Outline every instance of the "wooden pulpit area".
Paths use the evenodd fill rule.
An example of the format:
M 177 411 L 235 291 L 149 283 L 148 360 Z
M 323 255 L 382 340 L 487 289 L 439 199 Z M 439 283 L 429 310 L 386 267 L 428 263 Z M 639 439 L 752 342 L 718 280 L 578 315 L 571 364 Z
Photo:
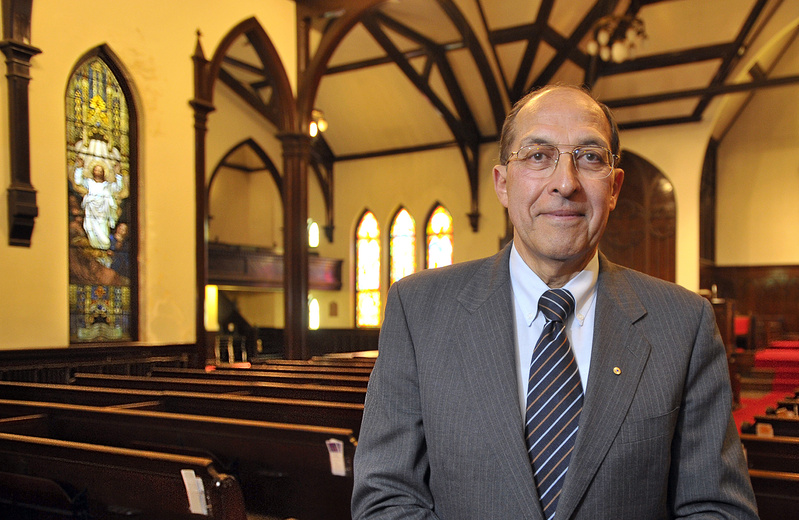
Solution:
M 360 427 L 367 382 L 376 357 L 374 352 L 339 354 L 303 360 L 261 359 L 254 363 L 206 364 L 195 358 L 196 345 L 175 345 L 160 347 L 72 348 L 10 353 L 0 351 L 0 517 L 31 519 L 93 518 L 188 519 L 204 518 L 230 520 L 260 519 L 344 520 L 351 519 L 352 463 Z

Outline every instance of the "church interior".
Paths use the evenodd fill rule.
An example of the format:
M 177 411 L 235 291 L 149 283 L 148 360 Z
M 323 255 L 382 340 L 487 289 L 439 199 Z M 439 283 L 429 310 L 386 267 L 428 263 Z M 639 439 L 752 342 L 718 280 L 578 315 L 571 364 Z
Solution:
M 252 0 L 173 2 L 117 2 L 1 0 L 6 79 L 0 85 L 0 235 L 0 505 L 9 518 L 111 518 L 349 518 L 353 456 L 388 287 L 406 274 L 493 255 L 512 238 L 512 226 L 494 191 L 492 177 L 503 119 L 513 103 L 533 88 L 555 83 L 585 86 L 614 112 L 619 124 L 625 182 L 599 249 L 612 261 L 683 286 L 710 299 L 729 360 L 734 413 L 747 454 L 762 519 L 774 518 L 799 506 L 799 170 L 799 3 L 792 0 Z

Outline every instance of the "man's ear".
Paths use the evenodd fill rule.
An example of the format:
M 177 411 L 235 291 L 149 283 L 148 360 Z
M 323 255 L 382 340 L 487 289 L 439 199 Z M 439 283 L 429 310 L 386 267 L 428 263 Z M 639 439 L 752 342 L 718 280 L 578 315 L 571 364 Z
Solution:
M 495 165 L 493 169 L 494 188 L 500 202 L 506 209 L 508 206 L 507 181 L 507 165 Z
M 624 171 L 619 168 L 615 168 L 613 174 L 613 178 L 611 187 L 610 204 L 609 206 L 611 211 L 615 209 L 623 182 L 624 178 Z

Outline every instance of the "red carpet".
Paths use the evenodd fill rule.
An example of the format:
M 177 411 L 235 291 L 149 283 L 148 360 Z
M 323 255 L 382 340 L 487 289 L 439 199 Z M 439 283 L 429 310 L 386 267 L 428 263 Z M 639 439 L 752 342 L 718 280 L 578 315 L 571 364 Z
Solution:
M 780 346 L 766 349 L 759 351 L 755 354 L 754 366 L 757 368 L 765 368 L 774 370 L 774 377 L 772 385 L 772 390 L 792 392 L 799 384 L 799 348 L 788 347 L 783 344 L 793 343 L 795 342 L 774 342 L 775 344 L 780 343 Z
M 754 367 L 773 370 L 774 374 L 771 387 L 771 391 L 767 393 L 750 391 L 743 391 L 741 397 L 741 407 L 732 413 L 739 430 L 743 422 L 754 423 L 754 415 L 762 415 L 768 407 L 776 407 L 778 400 L 788 396 L 793 397 L 794 390 L 799 388 L 799 348 L 792 347 L 797 342 L 789 341 L 775 343 L 774 348 L 765 349 L 757 352 L 754 357 Z

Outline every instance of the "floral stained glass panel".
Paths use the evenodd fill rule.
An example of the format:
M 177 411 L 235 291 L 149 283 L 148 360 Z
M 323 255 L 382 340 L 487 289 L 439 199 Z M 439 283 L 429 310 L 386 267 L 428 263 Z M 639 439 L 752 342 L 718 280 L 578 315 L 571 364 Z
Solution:
M 126 341 L 136 339 L 136 324 L 133 313 L 136 308 L 136 224 L 134 202 L 131 196 L 131 151 L 128 102 L 115 74 L 100 57 L 93 57 L 82 64 L 69 79 L 66 95 L 66 137 L 68 205 L 70 342 Z
M 426 229 L 427 245 L 427 268 L 436 268 L 453 264 L 453 228 L 451 215 L 443 206 L 438 205 L 432 213 L 428 221 Z
M 392 225 L 391 231 L 390 250 L 390 284 L 416 271 L 416 246 L 415 223 L 409 212 L 403 208 L 397 214 Z
M 381 305 L 380 296 L 380 233 L 378 223 L 373 213 L 366 212 L 359 223 L 356 234 L 356 326 L 361 327 L 374 327 L 379 326 Z

